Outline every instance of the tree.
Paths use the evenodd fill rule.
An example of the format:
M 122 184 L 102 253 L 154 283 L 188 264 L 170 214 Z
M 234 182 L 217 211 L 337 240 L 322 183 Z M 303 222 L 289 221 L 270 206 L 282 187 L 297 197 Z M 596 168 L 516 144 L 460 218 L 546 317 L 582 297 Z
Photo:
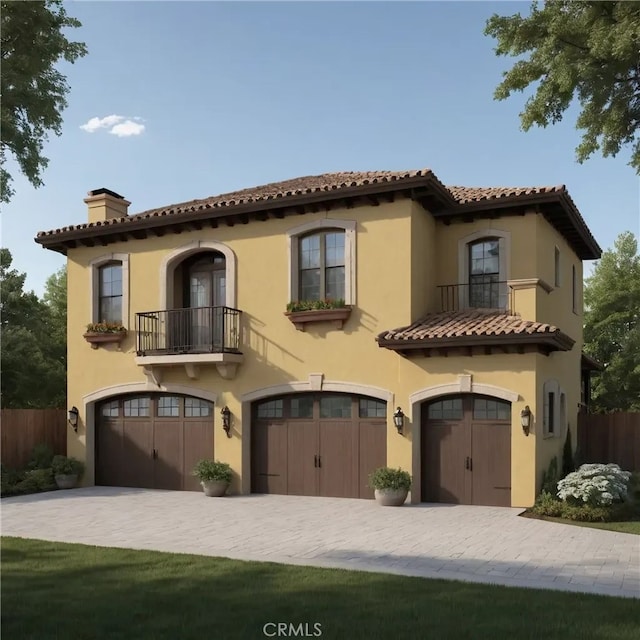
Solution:
M 605 365 L 605 369 L 594 380 L 592 397 L 595 409 L 603 412 L 616 411 L 640 411 L 640 262 L 637 240 L 631 232 L 624 232 L 616 239 L 613 250 L 606 250 L 596 265 L 593 274 L 585 283 L 585 326 L 584 331 L 585 351 Z
M 5 167 L 7 153 L 12 154 L 23 173 L 35 188 L 42 185 L 41 174 L 49 162 L 41 153 L 50 131 L 60 136 L 62 121 L 61 113 L 67 105 L 66 98 L 69 88 L 65 77 L 55 66 L 62 59 L 72 63 L 87 53 L 84 43 L 69 41 L 63 33 L 64 29 L 81 27 L 81 22 L 67 15 L 61 0 L 30 1 L 0 1 L 1 21 L 1 52 L 2 72 L 1 76 L 0 137 L 0 201 L 7 202 L 13 194 L 10 184 L 12 179 Z
M 581 163 L 600 149 L 604 157 L 617 155 L 623 145 L 632 144 L 632 158 L 630 164 L 640 173 L 640 2 L 553 0 L 545 2 L 541 9 L 538 2 L 533 2 L 530 16 L 524 18 L 519 14 L 506 17 L 494 14 L 486 23 L 485 34 L 497 38 L 496 54 L 500 56 L 522 56 L 530 53 L 528 58 L 519 60 L 503 77 L 494 94 L 495 99 L 503 100 L 537 82 L 536 93 L 526 101 L 524 110 L 520 115 L 522 128 L 527 132 L 534 124 L 542 127 L 559 122 L 576 96 L 582 107 L 575 126 L 584 131 L 581 142 L 576 149 L 577 160 Z
M 2 376 L 0 382 L 3 408 L 20 408 L 64 407 L 66 395 L 66 329 L 61 327 L 62 321 L 66 326 L 66 316 L 61 319 L 59 313 L 63 297 L 62 277 L 59 273 L 48 279 L 46 296 L 51 302 L 41 301 L 34 292 L 24 292 L 25 275 L 11 268 L 12 258 L 10 251 L 4 248 L 0 250 L 0 341 L 2 353 Z

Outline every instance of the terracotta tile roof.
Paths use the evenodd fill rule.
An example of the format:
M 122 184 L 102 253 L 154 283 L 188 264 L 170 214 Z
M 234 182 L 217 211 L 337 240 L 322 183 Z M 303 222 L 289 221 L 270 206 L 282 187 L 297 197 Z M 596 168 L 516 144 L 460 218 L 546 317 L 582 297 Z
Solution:
M 561 334 L 560 330 L 555 326 L 534 321 L 524 320 L 519 316 L 493 310 L 475 310 L 435 313 L 429 314 L 409 326 L 382 332 L 378 337 L 378 341 L 409 341 L 460 338 L 470 336 L 500 336 L 546 334 Z
M 550 193 L 565 193 L 567 188 L 563 185 L 557 186 L 525 187 L 477 187 L 451 186 L 447 185 L 447 188 L 459 204 L 466 204 L 472 202 L 477 202 L 512 197 L 517 197 L 525 195 L 536 195 Z
M 582 259 L 592 259 L 600 256 L 600 249 L 564 186 L 475 188 L 458 186 L 445 186 L 430 169 L 403 171 L 336 172 L 296 178 L 147 210 L 134 215 L 91 223 L 86 223 L 39 232 L 35 240 L 47 248 L 63 252 L 78 239 L 100 236 L 103 243 L 125 234 L 130 230 L 160 226 L 188 224 L 200 218 L 212 218 L 260 212 L 270 209 L 324 202 L 341 196 L 338 192 L 344 190 L 344 196 L 373 195 L 398 189 L 431 193 L 430 210 L 432 202 L 437 202 L 440 208 L 431 211 L 438 217 L 443 218 L 459 215 L 469 209 L 485 211 L 494 205 L 498 207 L 538 198 L 549 210 L 549 220 L 567 239 Z
M 147 210 L 137 214 L 95 223 L 86 223 L 38 233 L 37 237 L 55 235 L 61 232 L 130 223 L 136 221 L 155 217 L 231 207 L 249 203 L 267 202 L 301 195 L 328 192 L 350 187 L 399 182 L 411 178 L 421 177 L 430 178 L 438 183 L 446 190 L 430 169 L 405 171 L 345 172 L 327 173 L 315 176 L 306 176 L 258 186 L 209 197 Z

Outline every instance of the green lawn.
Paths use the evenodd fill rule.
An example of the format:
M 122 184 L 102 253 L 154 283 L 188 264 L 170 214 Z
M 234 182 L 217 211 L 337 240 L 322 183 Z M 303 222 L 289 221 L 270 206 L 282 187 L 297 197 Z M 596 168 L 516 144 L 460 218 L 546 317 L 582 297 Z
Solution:
M 504 587 L 262 563 L 55 543 L 6 537 L 2 539 L 2 637 L 11 640 L 205 640 L 263 639 L 265 623 L 308 623 L 308 637 L 312 637 L 317 623 L 324 639 L 408 639 L 451 640 L 478 639 L 637 640 L 640 621 L 639 602 L 630 599 Z
M 633 520 L 609 522 L 582 522 L 561 518 L 546 516 L 542 516 L 527 512 L 520 514 L 525 517 L 564 524 L 608 530 L 625 533 L 640 535 L 640 520 Z

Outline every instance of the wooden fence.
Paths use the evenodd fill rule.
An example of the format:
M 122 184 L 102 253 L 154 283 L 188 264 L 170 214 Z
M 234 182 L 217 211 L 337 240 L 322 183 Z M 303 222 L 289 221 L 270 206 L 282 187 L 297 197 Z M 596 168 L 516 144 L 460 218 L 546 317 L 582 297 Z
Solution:
M 581 463 L 617 463 L 623 470 L 640 471 L 640 413 L 631 413 L 620 412 L 609 414 L 578 414 L 578 449 Z
M 1 429 L 1 460 L 3 465 L 16 469 L 24 467 L 29 460 L 34 446 L 41 443 L 49 444 L 55 454 L 67 455 L 67 411 L 63 409 L 2 409 L 0 413 Z

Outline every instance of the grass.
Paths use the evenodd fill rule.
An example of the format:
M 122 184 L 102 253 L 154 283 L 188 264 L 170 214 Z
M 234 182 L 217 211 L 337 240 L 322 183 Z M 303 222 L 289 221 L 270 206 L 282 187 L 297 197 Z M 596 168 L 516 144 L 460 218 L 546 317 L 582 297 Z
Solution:
M 640 520 L 632 520 L 605 522 L 585 522 L 556 517 L 539 515 L 529 512 L 524 512 L 521 516 L 526 517 L 564 524 L 608 530 L 636 535 L 640 535 Z
M 323 640 L 430 638 L 436 640 L 506 639 L 585 640 L 636 640 L 640 616 L 637 600 L 601 596 L 515 588 L 377 574 L 238 561 L 217 558 L 104 548 L 6 537 L 2 539 L 2 636 L 12 640 L 139 640 L 264 639 L 263 626 L 268 622 L 308 623 L 307 636 L 312 638 L 319 622 Z

